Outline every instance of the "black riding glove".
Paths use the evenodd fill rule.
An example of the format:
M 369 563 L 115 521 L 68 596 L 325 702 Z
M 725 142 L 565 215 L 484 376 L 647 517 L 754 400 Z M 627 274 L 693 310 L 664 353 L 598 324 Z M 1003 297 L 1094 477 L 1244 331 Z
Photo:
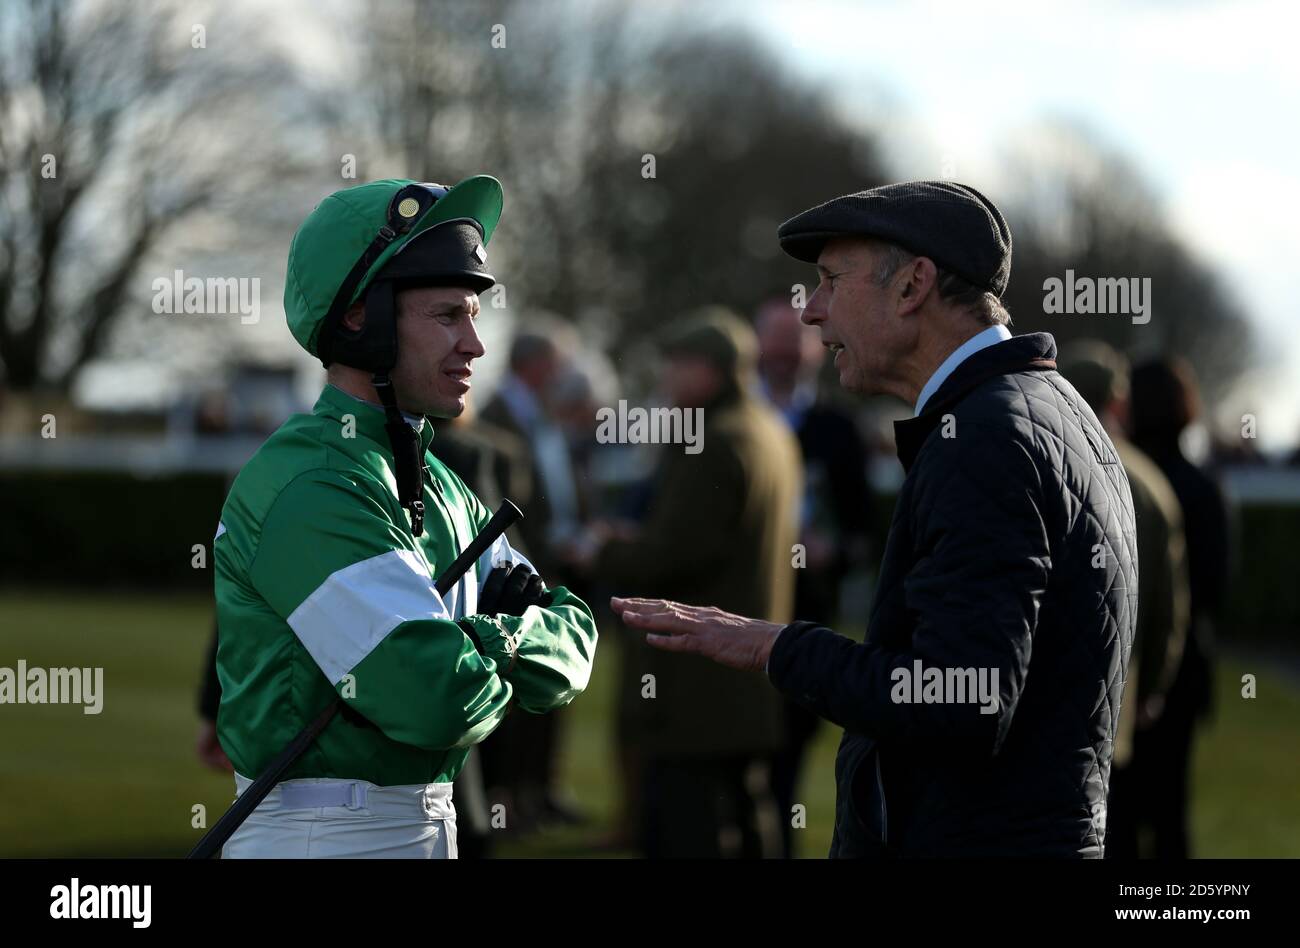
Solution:
M 489 575 L 480 594 L 477 613 L 487 615 L 503 615 L 521 616 L 528 607 L 534 605 L 545 607 L 551 604 L 551 593 L 547 590 L 540 577 L 524 563 L 514 564 L 507 562 L 494 568 Z

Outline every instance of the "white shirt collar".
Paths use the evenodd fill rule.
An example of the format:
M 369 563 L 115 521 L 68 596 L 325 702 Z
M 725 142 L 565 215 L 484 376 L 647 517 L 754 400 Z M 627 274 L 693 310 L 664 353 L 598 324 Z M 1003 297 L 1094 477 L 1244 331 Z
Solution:
M 1012 338 L 1012 334 L 1005 326 L 998 324 L 985 329 L 973 336 L 951 353 L 930 378 L 920 392 L 915 408 L 915 414 L 919 415 L 926 403 L 960 364 L 976 352 L 993 345 Z

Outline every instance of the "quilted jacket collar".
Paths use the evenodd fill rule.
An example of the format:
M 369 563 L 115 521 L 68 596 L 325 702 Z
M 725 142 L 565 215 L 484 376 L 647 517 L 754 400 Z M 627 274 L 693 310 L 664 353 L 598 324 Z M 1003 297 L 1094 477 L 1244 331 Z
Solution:
M 905 471 L 909 471 L 926 438 L 946 414 L 972 390 L 982 383 L 997 376 L 1029 371 L 1055 370 L 1057 349 L 1053 337 L 1047 333 L 1030 333 L 1018 336 L 978 351 L 960 364 L 927 402 L 924 410 L 919 416 L 895 422 L 894 427 L 897 452 Z

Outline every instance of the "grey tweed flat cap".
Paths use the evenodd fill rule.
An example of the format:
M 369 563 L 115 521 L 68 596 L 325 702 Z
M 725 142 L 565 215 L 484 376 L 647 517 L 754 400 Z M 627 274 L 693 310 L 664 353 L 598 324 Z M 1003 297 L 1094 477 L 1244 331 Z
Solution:
M 815 264 L 826 242 L 835 237 L 857 236 L 870 237 L 894 243 L 914 254 L 931 258 L 938 266 L 1002 297 L 1009 279 L 1013 241 L 1007 223 L 993 202 L 974 189 L 954 182 L 922 181 L 890 184 L 838 197 L 794 216 L 778 227 L 778 238 L 784 252 L 797 259 Z

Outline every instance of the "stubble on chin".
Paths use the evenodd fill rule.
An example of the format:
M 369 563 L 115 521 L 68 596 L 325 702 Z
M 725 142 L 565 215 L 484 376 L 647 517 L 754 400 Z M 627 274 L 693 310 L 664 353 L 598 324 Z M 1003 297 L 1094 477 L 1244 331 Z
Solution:
M 422 413 L 425 417 L 441 419 L 454 419 L 459 417 L 465 412 L 467 405 L 465 398 L 461 397 L 450 401 L 441 403 Z

